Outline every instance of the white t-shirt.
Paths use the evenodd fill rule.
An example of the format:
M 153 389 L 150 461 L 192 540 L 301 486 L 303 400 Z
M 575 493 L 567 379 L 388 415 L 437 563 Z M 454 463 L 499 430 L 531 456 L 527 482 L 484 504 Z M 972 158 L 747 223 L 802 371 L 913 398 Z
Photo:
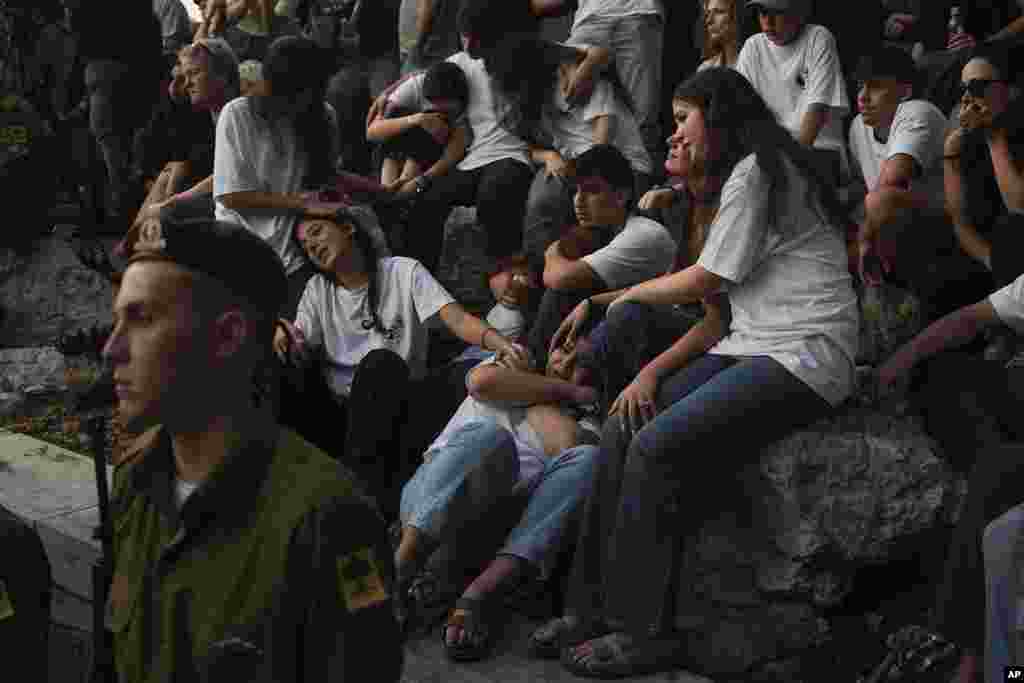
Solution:
M 512 435 L 517 451 L 519 462 L 519 488 L 531 489 L 538 481 L 545 468 L 547 460 L 541 438 L 527 420 L 527 406 L 519 406 L 504 404 L 494 404 L 478 400 L 468 395 L 443 430 L 425 452 L 423 457 L 425 462 L 430 461 L 438 451 L 447 446 L 453 434 L 462 427 L 474 422 L 482 422 L 493 423 L 506 430 Z M 600 438 L 600 428 L 592 420 L 582 419 L 577 422 L 581 428 L 595 433 L 596 438 Z M 494 364 L 493 355 L 480 364 Z
M 774 45 L 762 32 L 747 39 L 738 57 L 736 69 L 749 80 L 782 125 L 795 136 L 799 134 L 802 120 L 811 105 L 824 104 L 831 108 L 831 116 L 817 137 L 813 147 L 838 151 L 845 156 L 842 119 L 849 111 L 849 101 L 834 37 L 825 27 L 808 23 L 796 39 L 784 46 Z
M 326 360 L 325 379 L 335 395 L 348 396 L 357 365 L 372 350 L 385 348 L 393 351 L 409 363 L 411 378 L 418 379 L 425 375 L 428 346 L 427 321 L 454 300 L 451 296 L 418 261 L 403 256 L 380 259 L 378 273 L 379 299 L 377 309 L 380 320 L 388 335 L 363 326 L 371 320 L 367 299 L 368 285 L 351 291 L 336 285 L 322 275 L 314 275 L 309 281 L 299 304 L 295 324 L 312 347 L 323 347 Z
M 661 16 L 663 13 L 659 0 L 580 0 L 574 16 L 573 23 L 570 33 L 574 32 L 580 27 L 592 21 L 619 19 L 633 15 L 654 14 Z
M 225 105 L 217 121 L 215 143 L 214 176 L 214 198 L 238 192 L 294 193 L 312 189 L 303 186 L 307 163 L 306 155 L 298 148 L 298 140 L 289 124 L 279 124 L 273 127 L 256 113 L 248 97 L 240 97 Z M 217 201 L 215 205 L 215 219 L 239 224 L 267 241 L 280 257 L 288 274 L 295 272 L 305 263 L 305 257 L 297 243 L 290 237 L 297 218 L 291 215 L 258 211 L 233 211 Z M 326 104 L 330 130 L 337 131 L 337 118 L 332 105 Z M 332 142 L 335 151 L 330 158 L 337 159 L 336 134 Z
M 500 126 L 501 114 L 508 106 L 494 88 L 484 66 L 483 59 L 474 59 L 463 51 L 451 56 L 446 60 L 459 66 L 465 73 L 469 87 L 469 95 L 465 117 L 473 135 L 464 158 L 457 165 L 457 169 L 469 171 L 502 159 L 510 158 L 529 164 L 529 156 L 527 143 Z M 422 81 L 426 75 L 418 74 L 399 85 L 390 98 L 396 102 L 407 102 L 417 91 L 422 92 Z
M 608 289 L 614 290 L 664 275 L 671 267 L 675 258 L 677 246 L 667 229 L 662 224 L 647 218 L 635 215 L 628 218 L 622 230 L 605 246 L 581 258 L 600 277 Z
M 398 34 L 399 50 L 403 53 L 407 53 L 411 51 L 415 45 L 418 38 L 417 25 L 418 0 L 401 0 L 399 11 Z
M 912 100 L 899 104 L 886 143 L 881 143 L 874 136 L 873 129 L 864 124 L 863 115 L 858 115 L 852 122 L 849 137 L 850 151 L 858 173 L 863 179 L 869 192 L 877 187 L 883 163 L 898 154 L 910 155 L 920 165 L 921 175 L 913 182 L 913 189 L 926 195 L 937 206 L 941 208 L 944 196 L 942 158 L 947 120 L 940 110 L 931 103 L 924 100 Z
M 610 83 L 601 79 L 596 84 L 592 95 L 584 106 L 570 107 L 567 103 L 560 87 L 552 87 L 552 97 L 545 108 L 542 124 L 553 137 L 557 151 L 566 159 L 576 158 L 593 146 L 593 121 L 602 116 L 609 116 L 610 133 L 608 142 L 621 151 L 635 171 L 650 174 L 652 170 L 651 158 L 643 144 L 635 117 L 615 95 Z
M 721 192 L 720 207 L 698 262 L 700 266 L 730 281 L 727 290 L 733 314 L 728 335 L 709 351 L 730 356 L 766 355 L 775 359 L 834 406 L 840 403 L 852 392 L 859 326 L 859 312 L 848 268 L 846 248 L 840 231 L 829 224 L 822 210 L 809 204 L 807 183 L 787 160 L 786 164 L 789 189 L 781 196 L 750 155 L 737 164 Z M 775 192 L 778 203 L 775 216 L 768 215 L 768 199 Z
M 989 296 L 989 300 L 1001 321 L 1013 329 L 1019 334 L 1024 334 L 1024 275 L 1017 278 L 1014 282 L 998 290 Z

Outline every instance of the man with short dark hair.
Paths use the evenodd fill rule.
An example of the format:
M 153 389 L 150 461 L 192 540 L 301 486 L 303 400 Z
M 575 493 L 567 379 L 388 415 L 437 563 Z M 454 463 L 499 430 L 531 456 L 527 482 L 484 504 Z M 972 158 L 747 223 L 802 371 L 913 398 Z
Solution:
M 120 681 L 133 683 L 165 680 L 398 681 L 402 665 L 401 642 L 391 605 L 392 563 L 382 520 L 356 489 L 351 474 L 327 455 L 275 423 L 258 378 L 270 355 L 275 320 L 286 293 L 286 277 L 279 257 L 262 239 L 237 225 L 209 220 L 177 222 L 163 218 L 147 222 L 138 233 L 114 303 L 115 326 L 102 354 L 112 367 L 120 417 L 131 428 L 151 426 L 127 452 L 115 471 L 112 497 L 114 574 L 107 611 Z
M 870 282 L 876 278 L 865 263 L 882 231 L 912 213 L 915 221 L 928 219 L 930 230 L 952 230 L 943 210 L 944 199 L 942 155 L 947 119 L 932 103 L 915 97 L 916 70 L 913 60 L 906 51 L 896 46 L 888 46 L 864 56 L 858 65 L 857 76 L 860 87 L 858 105 L 861 112 L 852 122 L 849 135 L 853 174 L 862 179 L 867 192 L 859 215 L 858 250 L 861 276 Z
M 615 235 L 607 245 L 580 259 L 572 260 L 564 256 L 559 239 L 548 247 L 544 256 L 543 282 L 547 289 L 529 337 L 529 348 L 536 358 L 545 360 L 551 338 L 558 326 L 574 306 L 591 294 L 624 288 L 665 274 L 672 267 L 677 247 L 667 229 L 658 222 L 630 213 L 633 204 L 634 174 L 629 162 L 619 150 L 610 145 L 596 145 L 576 158 L 576 177 L 575 212 L 578 223 L 584 227 L 609 230 Z

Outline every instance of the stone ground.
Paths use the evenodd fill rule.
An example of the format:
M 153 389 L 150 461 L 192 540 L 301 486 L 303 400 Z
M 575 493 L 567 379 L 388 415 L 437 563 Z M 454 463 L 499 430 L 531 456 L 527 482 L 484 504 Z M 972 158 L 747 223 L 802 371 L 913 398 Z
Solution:
M 406 648 L 406 666 L 401 683 L 566 683 L 584 680 L 565 671 L 557 661 L 543 661 L 530 658 L 527 653 L 526 646 L 528 636 L 535 623 L 516 618 L 504 626 L 504 632 L 496 647 L 496 655 L 486 661 L 468 664 L 455 664 L 448 661 L 443 650 L 437 628 L 428 634 L 411 641 Z M 637 677 L 628 680 L 650 683 L 710 683 L 709 679 L 680 671 L 653 676 Z

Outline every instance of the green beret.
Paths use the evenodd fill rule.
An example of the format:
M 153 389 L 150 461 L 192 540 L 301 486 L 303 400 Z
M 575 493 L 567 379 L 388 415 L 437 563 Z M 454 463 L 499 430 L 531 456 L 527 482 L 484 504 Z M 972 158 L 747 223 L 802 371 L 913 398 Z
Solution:
M 286 299 L 287 283 L 284 267 L 278 255 L 263 239 L 239 225 L 210 218 L 178 218 L 166 210 L 161 212 L 159 220 L 147 220 L 139 229 L 129 247 L 128 264 L 155 260 L 168 261 L 216 280 L 237 296 L 247 300 L 257 308 L 276 314 Z

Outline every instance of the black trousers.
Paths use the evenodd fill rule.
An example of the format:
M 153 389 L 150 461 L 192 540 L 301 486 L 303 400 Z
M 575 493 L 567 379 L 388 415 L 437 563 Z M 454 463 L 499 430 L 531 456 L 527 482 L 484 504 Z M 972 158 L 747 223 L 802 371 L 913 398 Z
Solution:
M 303 371 L 286 372 L 281 388 L 280 421 L 347 466 L 364 486 L 367 493 L 377 501 L 380 511 L 388 521 L 396 518 L 401 490 L 418 465 L 420 456 L 466 396 L 465 377 L 473 363 L 448 364 L 431 372 L 421 380 L 412 380 L 407 363 L 391 350 L 379 349 L 368 353 L 357 368 L 348 397 L 338 397 L 328 388 L 318 364 Z
M 580 361 L 598 374 L 605 412 L 619 395 L 649 362 L 666 350 L 686 333 L 702 316 L 703 312 L 700 306 L 654 306 L 637 303 L 627 303 L 613 307 L 604 320 L 588 337 L 589 344 Z
M 913 397 L 923 414 L 928 431 L 938 442 L 945 457 L 953 468 L 968 475 L 968 493 L 947 550 L 946 561 L 937 591 L 932 629 L 979 654 L 983 651 L 985 631 L 985 582 L 982 540 L 984 528 L 990 522 L 1024 500 L 1024 448 L 1019 447 L 1024 438 L 1024 423 L 1020 418 L 1024 403 L 1024 368 L 1011 369 L 961 353 L 939 354 L 924 366 L 922 380 Z
M 926 306 L 929 319 L 935 319 L 967 305 L 980 301 L 994 290 L 1010 283 L 1024 272 L 1024 215 L 1005 215 L 998 220 L 987 237 L 992 247 L 991 271 L 962 250 L 953 231 L 952 224 L 943 212 L 909 212 L 883 228 L 883 249 L 895 264 L 894 280 L 919 296 Z
M 436 272 L 440 257 L 444 235 L 444 224 L 453 206 L 476 206 L 478 220 L 488 236 L 488 256 L 495 260 L 516 253 L 521 247 L 526 200 L 534 171 L 528 164 L 511 159 L 502 159 L 470 171 L 454 169 L 435 180 L 429 189 L 417 198 L 407 238 L 409 255 L 423 263 L 431 272 Z

